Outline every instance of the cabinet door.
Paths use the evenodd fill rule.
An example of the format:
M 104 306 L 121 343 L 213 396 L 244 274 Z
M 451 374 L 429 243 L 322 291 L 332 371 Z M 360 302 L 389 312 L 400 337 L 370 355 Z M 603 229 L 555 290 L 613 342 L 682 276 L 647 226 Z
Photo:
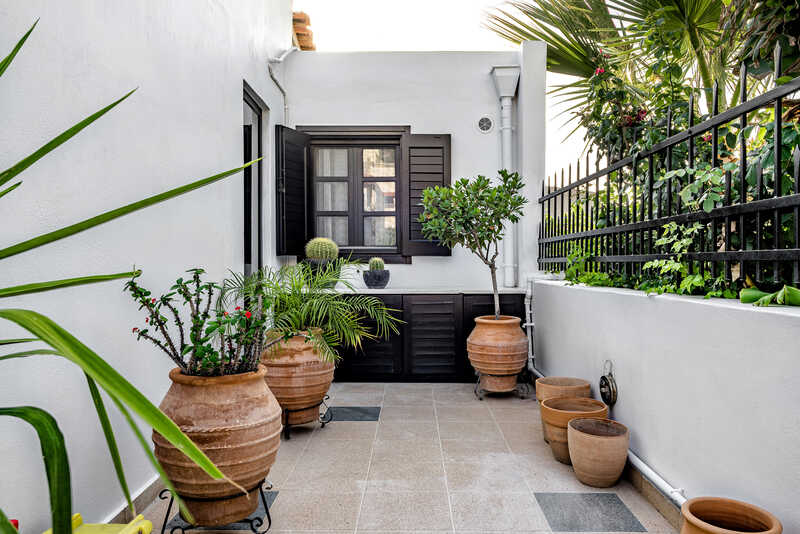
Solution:
M 365 340 L 361 351 L 351 350 L 342 353 L 342 358 L 335 374 L 337 380 L 348 381 L 387 381 L 396 380 L 400 377 L 403 367 L 403 336 L 404 326 L 400 325 L 400 333 L 390 335 L 389 339 Z M 397 310 L 393 315 L 403 320 L 403 298 L 399 295 L 381 295 L 377 297 L 389 308 Z M 374 322 L 368 321 L 369 327 L 374 329 Z
M 403 299 L 404 317 L 407 322 L 406 329 L 404 373 L 409 380 L 457 380 L 462 375 L 466 356 L 460 348 L 462 317 L 462 296 L 458 294 L 446 295 L 405 295 Z

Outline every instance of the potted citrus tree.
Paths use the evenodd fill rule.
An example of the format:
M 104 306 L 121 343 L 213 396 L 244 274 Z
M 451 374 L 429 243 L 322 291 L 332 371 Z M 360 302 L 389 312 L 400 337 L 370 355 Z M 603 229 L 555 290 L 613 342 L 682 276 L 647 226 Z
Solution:
M 527 357 L 527 340 L 520 326 L 520 318 L 501 315 L 497 282 L 497 260 L 500 242 L 503 237 L 506 222 L 517 223 L 522 213 L 523 206 L 527 201 L 520 193 L 523 183 L 518 174 L 500 170 L 498 184 L 493 186 L 485 176 L 479 176 L 473 180 L 462 179 L 447 187 L 438 186 L 424 190 L 422 200 L 423 210 L 419 218 L 425 238 L 438 240 L 442 245 L 448 247 L 463 246 L 478 256 L 490 270 L 495 312 L 493 316 L 483 316 L 475 318 L 476 326 L 466 341 L 470 361 L 480 377 L 480 388 L 489 392 L 505 392 L 514 390 L 516 386 L 516 376 L 524 367 Z
M 168 293 L 156 297 L 138 283 L 136 275 L 124 286 L 145 314 L 143 326 L 131 329 L 137 338 L 149 341 L 177 365 L 169 374 L 172 383 L 159 408 L 176 423 L 220 469 L 235 486 L 223 479 L 214 480 L 197 466 L 188 462 L 183 452 L 154 430 L 155 455 L 198 526 L 225 525 L 248 517 L 257 508 L 259 488 L 274 462 L 280 444 L 281 408 L 264 380 L 266 369 L 260 365 L 261 352 L 271 343 L 266 338 L 266 321 L 260 301 L 243 303 L 230 310 L 224 308 L 219 284 L 202 281 L 203 269 L 190 269 L 188 279 L 179 278 Z M 188 310 L 189 320 L 187 325 L 182 316 L 182 308 Z
M 340 278 L 340 273 L 347 260 L 340 258 L 318 268 L 305 263 L 260 271 L 249 276 L 237 275 L 224 283 L 241 299 L 261 302 L 262 312 L 269 317 L 267 336 L 269 343 L 261 353 L 261 362 L 266 369 L 265 380 L 285 412 L 284 422 L 287 426 L 308 423 L 319 419 L 319 408 L 332 382 L 340 347 L 360 349 L 363 341 L 398 333 L 398 325 L 401 321 L 392 315 L 393 310 L 386 307 L 381 300 L 373 296 L 348 293 L 354 289 L 348 281 Z M 340 282 L 349 292 L 343 293 L 330 289 Z

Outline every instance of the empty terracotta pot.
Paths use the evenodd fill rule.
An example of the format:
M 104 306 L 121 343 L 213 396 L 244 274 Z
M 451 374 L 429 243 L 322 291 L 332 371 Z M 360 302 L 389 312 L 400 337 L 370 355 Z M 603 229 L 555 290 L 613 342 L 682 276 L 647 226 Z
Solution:
M 779 534 L 783 532 L 781 523 L 776 517 L 767 511 L 748 503 L 730 499 L 715 497 L 698 497 L 686 501 L 681 508 L 683 523 L 680 534 L 740 534 L 744 533 Z
M 494 315 L 475 317 L 476 325 L 467 339 L 467 349 L 469 359 L 472 365 L 480 374 L 480 387 L 489 392 L 507 392 L 515 389 L 519 372 L 524 368 L 527 360 L 528 341 L 526 336 L 520 327 L 520 317 L 502 316 L 497 321 Z
M 609 487 L 616 484 L 626 465 L 629 442 L 629 433 L 626 426 L 613 420 L 588 418 L 569 420 L 567 434 L 569 454 L 576 476 L 584 484 L 595 487 Z
M 255 372 L 217 377 L 200 377 L 183 375 L 178 367 L 168 374 L 173 383 L 160 405 L 161 410 L 195 443 L 226 476 L 247 490 L 246 494 L 226 481 L 213 479 L 158 433 L 154 431 L 152 437 L 155 447 L 155 453 L 198 526 L 220 526 L 246 518 L 255 511 L 258 504 L 258 488 L 274 463 L 280 443 L 281 423 L 281 408 L 264 381 L 266 369 L 261 367 Z
M 535 382 L 536 397 L 540 404 L 544 400 L 551 398 L 590 397 L 590 383 L 585 380 L 577 378 L 553 376 L 538 378 Z M 549 442 L 546 432 L 544 421 L 542 420 L 543 435 L 546 442 Z
M 263 353 L 261 362 L 266 368 L 265 380 L 283 409 L 293 410 L 288 415 L 288 421 L 284 421 L 285 424 L 296 425 L 312 422 L 319 418 L 319 407 L 332 383 L 335 367 L 333 363 L 321 361 L 311 342 L 302 336 L 295 336 L 286 341 L 282 342 L 273 350 L 268 350 Z
M 542 401 L 540 409 L 551 449 L 555 458 L 559 461 L 568 465 L 571 464 L 568 445 L 567 426 L 570 420 L 578 418 L 589 418 L 606 419 L 608 415 L 608 408 L 603 402 L 589 398 L 552 398 Z

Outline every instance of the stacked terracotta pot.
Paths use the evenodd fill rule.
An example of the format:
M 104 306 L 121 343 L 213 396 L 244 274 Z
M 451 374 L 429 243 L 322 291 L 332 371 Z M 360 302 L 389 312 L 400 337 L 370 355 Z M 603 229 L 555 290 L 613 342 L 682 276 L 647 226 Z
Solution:
M 588 381 L 578 378 L 553 376 L 538 378 L 535 382 L 536 398 L 540 404 L 545 400 L 552 398 L 590 397 L 590 385 Z M 544 440 L 549 443 L 546 426 L 542 417 L 542 425 Z

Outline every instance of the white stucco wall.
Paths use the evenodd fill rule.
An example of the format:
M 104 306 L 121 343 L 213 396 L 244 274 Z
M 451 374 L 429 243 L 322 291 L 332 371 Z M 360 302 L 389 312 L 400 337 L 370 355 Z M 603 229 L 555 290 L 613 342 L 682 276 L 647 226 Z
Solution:
M 606 359 L 611 359 L 620 395 L 611 416 L 631 428 L 631 449 L 673 486 L 684 488 L 688 497 L 705 495 L 722 496 L 751 502 L 772 511 L 783 522 L 784 532 L 800 532 L 800 511 L 796 505 L 800 481 L 800 382 L 797 335 L 800 328 L 800 310 L 793 308 L 757 308 L 734 301 L 674 296 L 648 296 L 638 291 L 567 286 L 562 282 L 543 281 L 535 283 L 536 366 L 547 375 L 568 375 L 590 380 L 595 398 L 600 398 L 596 387 Z
M 489 71 L 493 65 L 520 64 L 520 52 L 370 52 L 334 53 L 296 52 L 288 58 L 284 68 L 289 106 L 288 125 L 410 125 L 412 134 L 451 134 L 452 180 L 483 174 L 493 178 L 501 166 L 499 115 L 499 100 Z M 491 280 L 487 268 L 467 250 L 456 248 L 451 257 L 414 257 L 412 265 L 388 265 L 391 275 L 390 288 L 484 288 L 491 291 Z M 545 132 L 543 89 L 539 100 L 528 107 L 529 131 Z M 476 121 L 484 114 L 493 117 L 496 127 L 490 134 L 478 132 Z M 527 147 L 529 168 L 538 168 L 532 160 L 544 158 L 544 145 Z M 535 221 L 527 218 L 520 231 L 521 239 L 531 239 Z M 539 77 L 544 78 L 544 61 L 540 65 L 533 60 L 524 64 L 542 68 Z M 531 48 L 530 54 L 544 55 L 543 48 Z M 539 97 L 531 82 L 528 86 L 530 95 Z M 517 130 L 518 115 L 515 108 L 514 121 Z
M 127 101 L 21 175 L 25 183 L 0 202 L 0 246 L 5 246 L 165 190 L 239 165 L 242 160 L 242 80 L 246 80 L 272 109 L 264 126 L 264 222 L 273 220 L 273 124 L 283 120 L 283 100 L 266 73 L 266 58 L 290 46 L 291 1 L 238 0 L 232 3 L 207 0 L 108 2 L 92 0 L 54 1 L 30 0 L 0 3 L 0 48 L 4 57 L 38 16 L 40 23 L 0 82 L 0 160 L 5 168 L 79 120 L 136 87 L 140 88 Z M 89 274 L 126 271 L 134 265 L 144 270 L 143 283 L 157 291 L 165 290 L 188 267 L 203 266 L 211 277 L 222 278 L 228 268 L 242 269 L 242 184 L 241 175 L 51 245 L 1 262 L 0 286 Z M 81 371 L 58 358 L 38 357 L 0 363 L 0 406 L 37 405 L 53 413 L 66 437 L 72 473 L 73 507 L 88 521 L 99 521 L 119 511 L 123 502 Z M 169 361 L 153 347 L 136 341 L 129 331 L 142 320 L 120 281 L 2 301 L 1 306 L 37 309 L 60 323 L 106 359 L 157 404 L 168 388 Z M 24 533 L 40 532 L 49 527 L 47 488 L 37 440 L 29 425 L 0 417 L 0 505 L 10 517 L 20 518 Z M 137 492 L 155 475 L 121 417 L 109 406 L 132 491 Z M 268 261 L 274 264 L 273 226 L 267 222 L 264 249 Z M 17 337 L 22 331 L 0 323 L 0 338 Z

